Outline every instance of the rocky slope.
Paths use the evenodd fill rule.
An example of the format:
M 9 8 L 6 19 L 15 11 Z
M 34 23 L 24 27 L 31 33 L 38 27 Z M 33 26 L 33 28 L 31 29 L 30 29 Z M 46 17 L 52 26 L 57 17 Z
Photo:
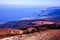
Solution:
M 60 29 L 55 29 L 53 30 L 47 30 L 45 31 L 32 33 L 20 35 L 9 37 L 4 38 L 0 39 L 1 40 L 60 40 Z
M 52 22 L 52 25 L 50 21 L 35 21 L 30 23 L 30 24 L 28 24 L 28 25 L 33 25 L 33 26 L 28 26 L 28 27 L 21 29 L 19 28 L 18 30 L 17 28 L 13 28 L 14 27 L 13 25 L 15 25 L 15 23 L 18 23 L 19 24 L 19 22 L 10 22 L 6 24 L 2 24 L 6 26 L 4 28 L 0 28 L 0 40 L 52 40 L 52 39 L 55 40 L 55 37 L 57 37 L 56 39 L 58 39 L 59 40 L 60 37 L 60 32 L 59 32 L 60 31 L 60 22 L 57 22 L 57 24 L 54 24 L 54 22 Z M 40 25 L 41 23 L 45 25 Z M 12 28 L 7 28 L 11 26 Z M 18 26 L 20 27 L 18 24 L 16 27 Z M 26 23 L 25 21 L 24 22 Z M 22 26 L 24 25 L 25 26 L 24 24 Z M 36 26 L 36 25 L 38 25 Z M 32 24 L 31 24 L 32 23 Z M 27 25 L 27 24 L 26 24 Z M 59 24 L 59 25 L 58 25 Z

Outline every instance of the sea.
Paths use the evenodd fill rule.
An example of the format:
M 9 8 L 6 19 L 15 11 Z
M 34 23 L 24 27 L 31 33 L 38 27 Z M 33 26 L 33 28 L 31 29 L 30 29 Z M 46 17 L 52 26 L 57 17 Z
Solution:
M 2 6 L 4 7 L 0 7 L 0 22 L 5 22 L 18 20 L 24 18 L 34 17 L 38 17 L 38 14 L 40 14 L 42 9 L 44 8 L 38 7 L 6 7 Z
M 14 7 L 4 6 L 0 6 L 0 22 L 3 22 L 14 21 L 21 19 L 28 18 L 34 18 L 34 17 L 38 18 L 40 14 L 41 16 L 42 12 L 41 14 L 42 10 L 45 10 L 45 9 L 50 7 L 44 6 L 46 7 L 41 6 L 43 7 L 37 6 L 39 7 L 33 6 L 35 7 Z M 48 11 L 50 11 L 51 11 L 52 13 L 50 14 L 49 15 L 53 14 L 53 13 L 54 11 L 54 15 L 55 14 L 57 14 L 57 12 L 60 16 L 60 9 L 58 10 L 55 12 L 54 10 L 53 12 L 52 11 L 52 10 L 47 10 L 47 11 L 46 13 L 45 11 L 45 14 L 48 13 Z M 60 6 L 58 7 L 60 8 Z

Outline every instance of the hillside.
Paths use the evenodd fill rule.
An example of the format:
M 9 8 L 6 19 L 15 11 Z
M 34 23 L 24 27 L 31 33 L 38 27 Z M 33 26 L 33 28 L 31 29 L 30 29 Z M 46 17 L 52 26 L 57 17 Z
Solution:
M 56 30 L 49 30 L 41 32 L 37 32 L 28 34 L 19 35 L 10 37 L 8 37 L 1 39 L 0 40 L 60 40 L 60 29 Z
M 39 21 L 45 21 L 42 19 L 35 19 L 33 20 L 23 20 L 13 21 L 7 22 L 4 24 L 2 24 L 1 23 L 0 28 L 14 28 L 21 29 L 26 28 L 31 26 L 35 26 L 36 25 L 32 24 L 32 22 Z

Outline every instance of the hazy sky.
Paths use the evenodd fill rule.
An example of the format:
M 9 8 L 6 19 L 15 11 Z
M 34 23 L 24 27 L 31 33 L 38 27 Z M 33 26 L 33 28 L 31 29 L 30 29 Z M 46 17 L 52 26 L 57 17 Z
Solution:
M 13 5 L 60 5 L 60 0 L 0 0 L 0 5 L 3 4 L 7 4 L 10 5 L 8 4 Z

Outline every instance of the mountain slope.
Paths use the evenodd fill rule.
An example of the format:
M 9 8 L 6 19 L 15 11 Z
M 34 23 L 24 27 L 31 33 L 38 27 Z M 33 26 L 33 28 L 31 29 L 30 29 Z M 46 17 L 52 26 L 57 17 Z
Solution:
M 51 18 L 49 19 L 56 20 L 60 20 L 60 6 L 56 7 L 50 7 L 45 10 L 43 10 L 41 15 L 39 16 L 42 16 L 43 18 L 43 16 L 47 18 L 47 19 Z

